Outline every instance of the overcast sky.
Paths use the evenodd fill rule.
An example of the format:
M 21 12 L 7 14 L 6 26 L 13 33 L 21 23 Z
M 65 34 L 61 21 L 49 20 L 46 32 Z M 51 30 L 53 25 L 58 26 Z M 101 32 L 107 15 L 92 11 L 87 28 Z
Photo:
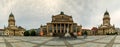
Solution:
M 39 28 L 41 24 L 44 25 L 46 25 L 47 22 L 51 22 L 51 16 L 54 15 L 58 14 L 62 11 L 66 14 L 72 16 L 75 23 L 79 24 L 77 25 L 81 25 L 84 27 L 82 28 L 87 28 L 91 29 L 93 27 L 98 27 L 101 23 L 102 25 L 102 19 L 105 11 L 107 10 L 110 14 L 111 19 L 111 23 L 113 26 L 113 23 L 116 27 L 120 27 L 120 0 L 0 0 L 0 28 L 4 28 L 4 26 L 8 26 L 8 18 L 10 13 L 12 12 L 14 15 L 16 20 L 16 24 L 17 26 L 21 26 L 27 29 L 35 28 Z

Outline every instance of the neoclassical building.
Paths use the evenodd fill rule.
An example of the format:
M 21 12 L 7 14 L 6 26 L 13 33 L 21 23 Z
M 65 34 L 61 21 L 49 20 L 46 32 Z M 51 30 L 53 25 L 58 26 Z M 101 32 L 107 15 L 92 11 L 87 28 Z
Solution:
M 17 27 L 15 24 L 15 19 L 13 14 L 11 13 L 9 16 L 8 22 L 8 26 L 6 27 L 4 27 L 4 35 L 11 36 L 23 36 L 24 35 L 25 29 L 23 27 L 19 26 Z
M 61 13 L 57 15 L 53 15 L 52 17 L 52 21 L 48 23 L 46 23 L 48 24 L 43 26 L 42 24 L 40 28 L 42 29 L 40 29 L 44 34 L 44 35 L 57 36 L 60 34 L 64 34 L 63 35 L 67 32 L 67 29 L 69 29 L 69 33 L 79 32 L 83 29 L 80 28 L 82 28 L 81 24 L 79 27 L 76 22 L 75 24 L 72 18 L 73 17 L 65 14 L 63 13 L 65 12 L 61 12 Z
M 115 30 L 115 26 L 110 24 L 110 16 L 108 12 L 106 11 L 104 14 L 103 20 L 103 24 L 101 24 L 98 28 L 98 34 L 100 35 L 104 35 L 112 33 L 113 33 L 117 32 Z

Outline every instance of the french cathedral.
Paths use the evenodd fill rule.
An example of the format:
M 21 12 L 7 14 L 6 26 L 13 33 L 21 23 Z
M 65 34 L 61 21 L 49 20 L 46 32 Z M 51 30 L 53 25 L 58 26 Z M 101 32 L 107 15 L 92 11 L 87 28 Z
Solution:
M 98 35 L 105 35 L 117 32 L 115 30 L 115 26 L 110 24 L 110 16 L 107 10 L 104 14 L 103 20 L 103 24 L 101 24 L 98 28 Z
M 24 28 L 20 26 L 16 26 L 15 23 L 16 22 L 13 14 L 11 13 L 9 16 L 8 22 L 8 26 L 6 27 L 4 27 L 4 35 L 9 36 L 23 36 L 25 31 L 25 29 Z

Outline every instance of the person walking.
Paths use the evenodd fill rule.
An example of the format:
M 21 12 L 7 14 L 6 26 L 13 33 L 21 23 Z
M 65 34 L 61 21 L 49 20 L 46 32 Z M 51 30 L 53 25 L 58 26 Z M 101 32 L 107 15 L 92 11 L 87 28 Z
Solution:
M 85 31 L 83 35 L 85 40 L 86 37 L 87 39 L 87 31 Z

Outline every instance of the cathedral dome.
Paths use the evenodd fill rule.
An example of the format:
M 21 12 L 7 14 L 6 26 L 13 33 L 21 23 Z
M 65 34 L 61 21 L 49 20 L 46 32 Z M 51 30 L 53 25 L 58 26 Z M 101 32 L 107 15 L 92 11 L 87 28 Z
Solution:
M 108 12 L 107 10 L 104 14 L 104 18 L 102 19 L 110 19 L 110 17 Z
M 15 16 L 11 13 L 9 17 L 13 17 Z
M 15 19 L 13 14 L 11 13 L 9 16 L 9 20 L 14 20 Z
M 103 14 L 105 15 L 109 15 L 108 11 L 107 11 Z

